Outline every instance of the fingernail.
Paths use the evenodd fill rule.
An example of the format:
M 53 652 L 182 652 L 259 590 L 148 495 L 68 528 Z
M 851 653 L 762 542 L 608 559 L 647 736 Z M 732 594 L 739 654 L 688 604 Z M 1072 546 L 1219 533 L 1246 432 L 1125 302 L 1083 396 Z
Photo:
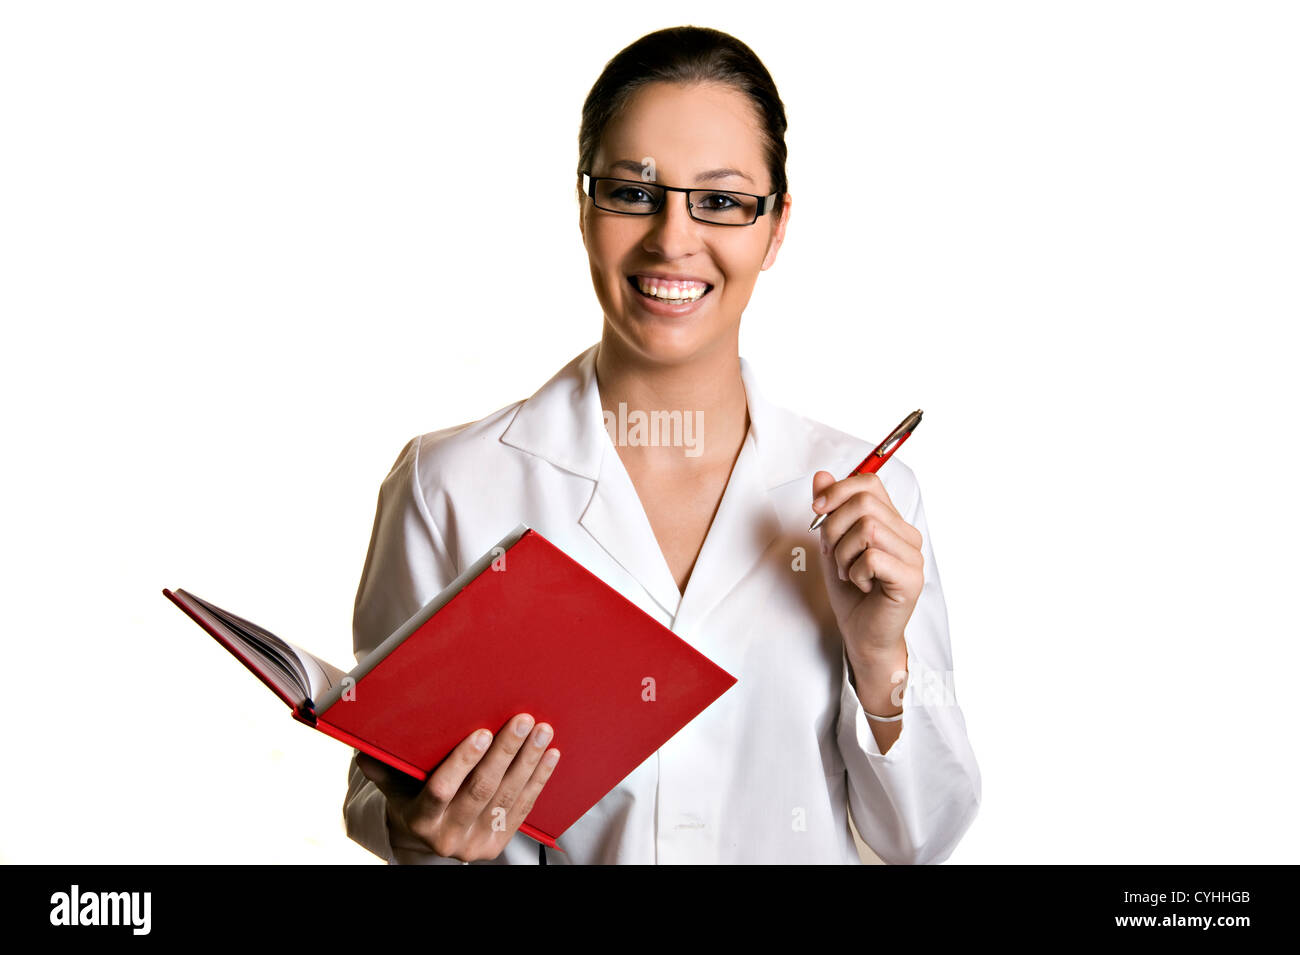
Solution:
M 488 730 L 479 730 L 474 736 L 472 742 L 475 748 L 479 750 L 485 750 L 491 739 L 492 735 Z
M 552 737 L 552 729 L 546 725 L 542 725 L 538 729 L 534 739 L 534 744 L 538 747 L 545 747 Z
M 813 503 L 813 508 L 820 508 L 824 506 L 826 499 L 824 495 L 823 495 L 816 498 Z
M 530 717 L 526 717 L 516 722 L 514 730 L 520 738 L 526 737 L 534 725 L 534 720 Z
M 550 750 L 543 758 L 543 763 L 549 767 L 553 767 L 558 761 L 560 754 L 558 750 Z

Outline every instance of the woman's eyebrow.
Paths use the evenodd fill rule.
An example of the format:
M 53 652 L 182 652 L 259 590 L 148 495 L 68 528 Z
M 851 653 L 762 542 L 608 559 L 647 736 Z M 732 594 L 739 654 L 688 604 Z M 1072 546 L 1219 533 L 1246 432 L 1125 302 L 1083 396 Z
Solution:
M 731 168 L 720 168 L 701 173 L 696 180 L 698 182 L 705 182 L 734 177 L 740 177 L 753 184 L 754 180 L 746 174 L 738 170 Z
M 627 159 L 621 159 L 613 162 L 610 167 L 611 172 L 622 171 L 627 171 L 635 173 L 639 176 L 645 168 L 645 164 L 638 161 Z
M 732 177 L 740 177 L 753 184 L 754 180 L 742 171 L 728 167 L 705 171 L 696 177 L 697 183 L 714 181 Z M 629 159 L 615 160 L 611 165 L 611 171 L 619 170 L 632 172 L 639 176 L 645 167 L 642 162 Z

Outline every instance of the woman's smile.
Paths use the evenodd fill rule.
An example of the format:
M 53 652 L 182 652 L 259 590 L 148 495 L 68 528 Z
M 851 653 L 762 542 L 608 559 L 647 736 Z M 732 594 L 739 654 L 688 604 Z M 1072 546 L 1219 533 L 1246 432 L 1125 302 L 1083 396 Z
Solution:
M 683 317 L 694 313 L 703 306 L 715 286 L 700 279 L 659 277 L 645 272 L 627 276 L 627 281 L 632 291 L 632 299 L 637 306 L 655 315 L 665 317 Z

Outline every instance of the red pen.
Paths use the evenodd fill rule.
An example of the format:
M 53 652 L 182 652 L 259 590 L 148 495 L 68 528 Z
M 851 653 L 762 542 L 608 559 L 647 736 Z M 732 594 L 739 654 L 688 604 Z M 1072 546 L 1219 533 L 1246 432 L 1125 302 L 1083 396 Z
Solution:
M 851 477 L 857 475 L 877 472 L 880 468 L 907 439 L 922 419 L 922 411 L 918 409 L 909 415 L 847 476 Z M 809 529 L 814 530 L 819 527 L 829 512 L 816 516 Z

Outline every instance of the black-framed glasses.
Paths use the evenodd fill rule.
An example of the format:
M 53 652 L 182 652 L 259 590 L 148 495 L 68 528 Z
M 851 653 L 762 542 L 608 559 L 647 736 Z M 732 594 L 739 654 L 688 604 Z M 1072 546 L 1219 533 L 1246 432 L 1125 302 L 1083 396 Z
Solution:
M 592 199 L 597 209 L 627 215 L 652 215 L 661 211 L 669 192 L 685 192 L 688 213 L 695 220 L 715 225 L 745 226 L 754 224 L 759 216 L 769 213 L 775 208 L 780 192 L 765 196 L 716 189 L 672 187 L 652 182 L 605 177 L 593 177 L 584 171 L 582 175 L 583 192 Z

